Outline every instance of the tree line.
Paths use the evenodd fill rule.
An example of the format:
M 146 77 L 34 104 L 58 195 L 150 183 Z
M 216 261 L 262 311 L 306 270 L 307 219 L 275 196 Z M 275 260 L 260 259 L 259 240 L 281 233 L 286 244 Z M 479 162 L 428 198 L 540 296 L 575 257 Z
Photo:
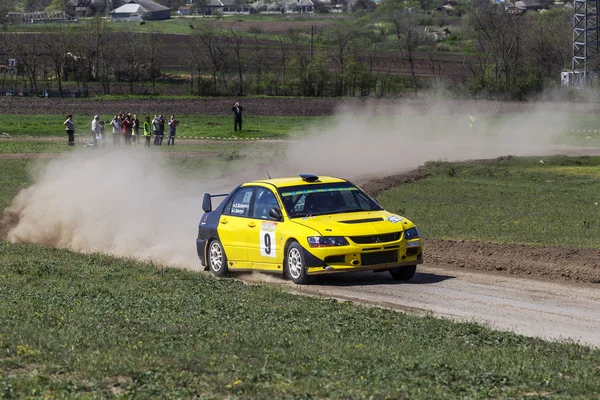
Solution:
M 84 21 L 85 27 L 65 26 L 50 34 L 0 34 L 0 43 L 6 58 L 13 57 L 19 60 L 17 77 L 0 68 L 3 89 L 19 79 L 36 92 L 52 87 L 63 93 L 65 81 L 75 83 L 79 89 L 86 90 L 93 84 L 100 87 L 101 93 L 110 94 L 116 85 L 132 94 L 160 92 L 159 84 L 170 83 L 164 72 L 166 57 L 179 57 L 186 70 L 184 80 L 188 85 L 187 93 L 205 96 L 234 95 L 319 96 L 391 96 L 434 86 L 445 86 L 465 95 L 488 95 L 509 98 L 522 98 L 559 83 L 561 70 L 571 64 L 571 14 L 561 9 L 521 15 L 506 12 L 503 7 L 483 0 L 472 3 L 460 27 L 452 27 L 453 32 L 440 40 L 423 28 L 428 16 L 416 8 L 408 7 L 406 2 L 390 2 L 382 4 L 376 12 L 354 15 L 320 30 L 289 30 L 280 34 L 267 36 L 258 28 L 242 31 L 232 27 L 226 29 L 217 24 L 198 24 L 191 34 L 178 36 L 180 52 L 174 55 L 166 35 L 138 32 L 132 29 L 119 32 L 110 31 L 105 20 L 100 17 Z M 452 59 L 443 49 L 447 42 L 458 43 L 462 49 Z

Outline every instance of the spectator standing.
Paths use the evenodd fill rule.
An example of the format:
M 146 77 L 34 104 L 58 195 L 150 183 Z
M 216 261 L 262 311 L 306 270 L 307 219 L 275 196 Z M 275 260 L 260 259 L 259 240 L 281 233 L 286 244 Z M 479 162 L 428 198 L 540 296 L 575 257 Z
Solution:
M 146 116 L 143 126 L 143 130 L 145 139 L 145 147 L 150 147 L 150 143 L 152 130 L 152 125 L 150 122 L 150 116 Z
M 131 115 L 129 114 L 125 116 L 125 118 L 121 121 L 122 127 L 122 132 L 124 140 L 124 142 L 126 146 L 130 146 L 131 145 L 132 135 L 133 123 L 131 119 Z
M 112 126 L 113 142 L 113 147 L 120 147 L 121 137 L 121 118 L 117 115 L 115 115 L 111 121 L 110 124 Z
M 472 115 L 470 115 L 469 120 L 469 126 L 471 133 L 477 133 L 476 118 Z
M 174 142 L 176 134 L 176 128 L 179 122 L 175 118 L 172 114 L 168 122 L 169 129 L 169 133 L 167 145 L 171 144 L 170 143 L 174 146 L 175 142 Z
M 98 140 L 100 137 L 99 115 L 95 115 L 92 121 L 91 126 L 92 143 L 95 148 L 98 147 Z
M 133 122 L 132 142 L 133 143 L 139 142 L 139 136 L 140 122 L 137 117 L 137 115 L 133 115 L 132 124 Z
M 99 121 L 99 141 L 98 146 L 103 149 L 105 149 L 106 145 L 105 128 L 105 122 L 103 121 Z
M 159 138 L 158 145 L 161 146 L 164 138 L 165 126 L 165 117 L 162 115 L 160 115 L 159 118 L 159 130 L 160 130 L 159 134 Z
M 68 146 L 74 146 L 74 136 L 75 128 L 74 123 L 72 120 L 72 115 L 67 115 L 66 120 L 64 124 L 66 128 L 66 132 L 68 136 Z
M 158 141 L 160 136 L 160 127 L 159 116 L 157 115 L 155 115 L 153 120 L 152 123 L 154 134 L 154 140 L 153 144 L 156 146 L 158 145 Z
M 237 131 L 238 125 L 240 132 L 242 129 L 242 115 L 243 107 L 238 103 L 240 102 L 236 102 L 232 108 L 232 110 L 234 113 L 234 131 Z

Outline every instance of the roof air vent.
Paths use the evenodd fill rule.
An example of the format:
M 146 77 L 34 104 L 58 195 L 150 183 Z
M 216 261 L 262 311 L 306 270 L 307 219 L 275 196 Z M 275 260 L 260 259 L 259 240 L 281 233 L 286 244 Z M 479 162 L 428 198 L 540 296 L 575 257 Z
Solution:
M 303 181 L 308 182 L 317 182 L 319 181 L 319 177 L 315 175 L 309 174 L 300 174 L 299 176 L 301 177 Z

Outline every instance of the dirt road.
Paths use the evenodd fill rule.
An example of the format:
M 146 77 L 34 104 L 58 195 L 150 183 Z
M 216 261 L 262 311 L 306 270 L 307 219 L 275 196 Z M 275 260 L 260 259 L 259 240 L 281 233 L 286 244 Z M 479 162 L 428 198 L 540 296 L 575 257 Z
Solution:
M 493 328 L 553 340 L 572 340 L 600 348 L 600 289 L 593 284 L 576 284 L 537 280 L 485 272 L 437 267 L 425 266 L 418 269 L 417 275 L 409 282 L 398 283 L 390 279 L 388 273 L 366 273 L 329 276 L 307 286 L 290 286 L 291 290 L 307 294 L 314 294 L 408 311 L 412 313 L 425 314 L 483 323 Z

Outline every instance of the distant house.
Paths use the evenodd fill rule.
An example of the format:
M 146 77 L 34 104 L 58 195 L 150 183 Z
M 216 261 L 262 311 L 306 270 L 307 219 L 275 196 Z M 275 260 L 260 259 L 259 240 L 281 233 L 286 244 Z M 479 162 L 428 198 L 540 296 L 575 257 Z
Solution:
M 297 0 L 297 3 L 295 7 L 296 12 L 303 13 L 312 13 L 316 12 L 317 5 L 316 0 Z
M 216 12 L 224 14 L 231 14 L 250 13 L 251 9 L 243 4 L 240 4 L 240 0 L 207 0 L 205 4 L 199 7 L 200 12 L 206 15 L 211 15 Z
M 178 9 L 177 13 L 181 16 L 191 15 L 193 10 L 191 4 L 187 4 L 183 6 L 182 6 Z
M 150 0 L 129 0 L 122 6 L 110 12 L 111 21 L 115 22 L 120 21 L 131 21 L 154 20 L 163 20 L 170 19 L 171 15 L 171 10 L 167 7 L 161 5 Z

